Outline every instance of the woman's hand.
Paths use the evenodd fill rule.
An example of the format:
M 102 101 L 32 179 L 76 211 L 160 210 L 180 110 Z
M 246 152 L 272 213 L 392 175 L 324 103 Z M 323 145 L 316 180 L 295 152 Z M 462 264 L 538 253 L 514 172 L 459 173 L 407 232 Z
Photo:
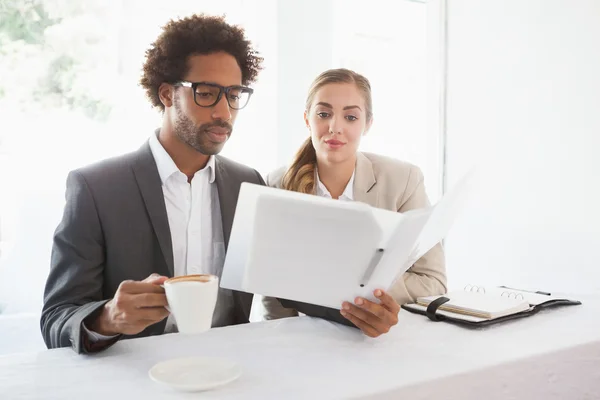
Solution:
M 341 315 L 350 321 L 360 329 L 367 335 L 374 338 L 386 333 L 395 325 L 398 323 L 398 314 L 400 310 L 400 305 L 388 294 L 382 290 L 378 289 L 374 291 L 375 297 L 379 300 L 379 304 L 360 297 L 356 298 L 354 304 L 345 301 L 342 306 Z

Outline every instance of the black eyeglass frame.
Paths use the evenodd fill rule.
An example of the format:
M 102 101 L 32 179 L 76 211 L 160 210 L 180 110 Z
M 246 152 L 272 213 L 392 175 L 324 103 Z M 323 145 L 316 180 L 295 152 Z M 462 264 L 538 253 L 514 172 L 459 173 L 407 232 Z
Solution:
M 177 86 L 192 88 L 193 93 L 194 97 L 194 102 L 200 107 L 209 108 L 215 106 L 221 99 L 224 93 L 226 94 L 226 99 L 228 104 L 230 108 L 236 110 L 240 110 L 246 107 L 249 102 L 254 90 L 249 87 L 239 85 L 235 85 L 227 87 L 222 86 L 215 83 L 209 82 L 198 82 L 180 81 L 172 85 Z M 203 85 L 213 87 L 219 89 L 219 93 L 215 101 L 210 105 L 203 105 L 199 104 L 196 98 L 197 94 L 196 90 L 199 85 Z M 240 90 L 245 91 L 248 95 L 248 99 L 244 105 L 244 106 L 237 108 L 233 106 L 230 101 L 229 95 L 232 90 Z

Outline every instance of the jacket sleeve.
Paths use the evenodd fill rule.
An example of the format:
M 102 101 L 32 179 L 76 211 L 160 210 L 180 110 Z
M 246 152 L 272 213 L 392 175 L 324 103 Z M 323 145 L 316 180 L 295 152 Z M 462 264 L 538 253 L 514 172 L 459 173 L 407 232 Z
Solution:
M 110 341 L 91 346 L 81 325 L 85 319 L 91 319 L 101 312 L 103 306 L 108 300 L 103 298 L 103 277 L 105 257 L 104 253 L 105 249 L 102 229 L 93 196 L 83 176 L 78 171 L 72 171 L 67 178 L 66 201 L 62 219 L 54 234 L 51 258 L 51 265 L 44 292 L 44 302 L 40 321 L 42 336 L 48 348 L 71 347 L 78 353 L 83 353 L 100 350 L 116 342 L 118 337 Z

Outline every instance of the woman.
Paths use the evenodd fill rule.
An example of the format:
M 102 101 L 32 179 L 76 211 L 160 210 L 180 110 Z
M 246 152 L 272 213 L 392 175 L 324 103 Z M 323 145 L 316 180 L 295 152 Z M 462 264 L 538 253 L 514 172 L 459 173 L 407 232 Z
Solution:
M 425 191 L 423 175 L 419 168 L 408 163 L 382 156 L 358 151 L 361 139 L 368 132 L 373 120 L 370 82 L 365 77 L 346 69 L 334 69 L 326 71 L 317 77 L 311 87 L 307 98 L 304 119 L 310 135 L 297 153 L 291 166 L 273 172 L 267 178 L 267 184 L 274 187 L 346 201 L 360 201 L 375 207 L 401 212 L 428 206 L 429 202 Z M 267 297 L 263 299 L 267 320 L 296 315 L 300 312 L 356 325 L 368 336 L 375 337 L 387 332 L 397 321 L 397 315 L 401 304 L 414 301 L 416 297 L 442 294 L 446 292 L 446 277 L 443 251 L 439 243 L 416 262 L 388 292 L 377 289 L 374 293 L 380 303 L 374 303 L 362 298 L 354 298 L 354 304 L 345 301 L 340 311 Z

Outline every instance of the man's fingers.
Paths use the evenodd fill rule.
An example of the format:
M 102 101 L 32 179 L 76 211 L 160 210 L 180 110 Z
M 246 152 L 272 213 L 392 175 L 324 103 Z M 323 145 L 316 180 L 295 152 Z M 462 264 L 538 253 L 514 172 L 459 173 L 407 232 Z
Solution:
M 161 293 L 142 293 L 140 294 L 136 294 L 131 296 L 131 300 L 133 304 L 136 308 L 157 307 L 164 307 L 168 305 L 166 295 Z
M 168 316 L 169 312 L 163 307 L 157 307 L 155 308 L 145 308 L 137 309 L 135 313 L 138 321 L 142 321 L 151 322 L 147 325 L 153 324 L 162 320 Z
M 142 282 L 147 283 L 151 283 L 157 285 L 161 285 L 169 278 L 155 273 L 153 273 L 142 281 Z
M 164 293 L 164 289 L 157 284 L 140 281 L 123 281 L 120 285 L 118 290 L 130 294 L 155 293 Z

